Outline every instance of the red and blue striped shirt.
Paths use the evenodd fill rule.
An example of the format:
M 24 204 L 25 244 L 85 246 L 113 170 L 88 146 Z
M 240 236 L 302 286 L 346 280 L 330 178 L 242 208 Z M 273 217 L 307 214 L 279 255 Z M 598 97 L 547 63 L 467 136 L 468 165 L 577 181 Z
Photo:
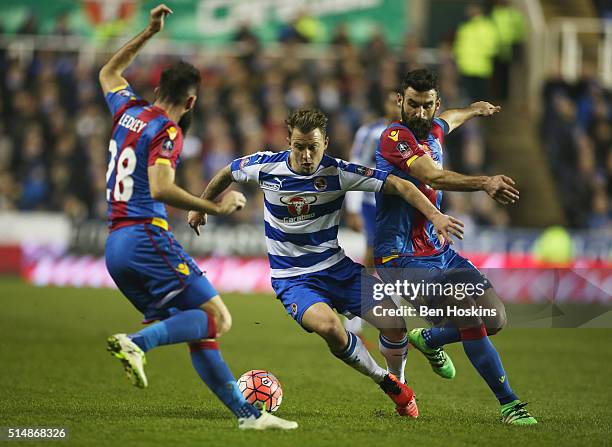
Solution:
M 163 110 L 136 96 L 129 84 L 107 92 L 105 99 L 113 117 L 112 135 L 109 147 L 110 154 L 106 176 L 106 195 L 108 206 L 108 223 L 111 230 L 136 223 L 150 222 L 167 229 L 167 214 L 165 206 L 162 202 L 154 200 L 151 196 L 148 175 L 148 167 L 157 164 L 165 164 L 175 168 L 179 162 L 179 156 L 182 149 L 183 136 L 181 130 L 167 115 Z

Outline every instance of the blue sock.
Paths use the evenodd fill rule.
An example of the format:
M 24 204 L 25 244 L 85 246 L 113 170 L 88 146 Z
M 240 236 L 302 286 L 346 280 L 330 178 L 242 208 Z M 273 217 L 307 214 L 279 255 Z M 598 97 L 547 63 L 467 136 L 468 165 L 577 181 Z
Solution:
M 486 335 L 478 339 L 464 339 L 463 344 L 464 350 L 467 356 L 475 368 L 486 382 L 497 398 L 502 405 L 518 399 L 510 385 L 498 353 L 488 337 Z
M 134 334 L 130 335 L 131 340 L 136 344 L 145 352 L 158 346 L 198 340 L 208 338 L 214 338 L 214 334 L 209 334 L 209 328 L 214 332 L 214 321 L 210 325 L 208 314 L 200 309 L 192 309 L 180 312 L 162 321 L 151 325 Z
M 261 415 L 260 411 L 252 405 L 246 401 L 243 395 L 238 388 L 236 381 L 232 373 L 222 357 L 216 342 L 194 342 L 190 344 L 191 358 L 193 366 L 201 378 L 214 393 L 237 418 L 246 418 L 251 416 L 258 417 Z
M 431 348 L 436 348 L 444 346 L 444 345 L 457 342 L 461 340 L 460 332 L 453 324 L 449 323 L 442 327 L 435 327 L 424 329 L 422 333 L 426 343 Z

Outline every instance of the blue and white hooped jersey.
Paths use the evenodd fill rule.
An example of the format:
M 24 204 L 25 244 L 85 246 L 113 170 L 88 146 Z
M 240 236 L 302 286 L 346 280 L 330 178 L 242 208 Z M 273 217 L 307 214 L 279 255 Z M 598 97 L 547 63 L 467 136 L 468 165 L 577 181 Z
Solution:
M 382 132 L 387 128 L 388 122 L 384 117 L 369 124 L 363 125 L 357 130 L 351 151 L 351 162 L 357 164 L 372 168 L 376 168 L 376 151 Z M 361 199 L 362 203 L 368 204 L 374 206 L 376 205 L 375 193 L 363 193 Z
M 232 161 L 231 168 L 233 179 L 239 183 L 251 182 L 258 184 L 264 193 L 264 215 L 265 233 L 272 278 L 286 278 L 323 270 L 332 266 L 344 259 L 345 255 L 337 240 L 341 209 L 346 191 L 351 190 L 377 192 L 381 191 L 387 176 L 386 172 L 350 163 L 324 155 L 316 171 L 311 175 L 300 175 L 289 168 L 289 150 L 281 152 L 260 152 Z

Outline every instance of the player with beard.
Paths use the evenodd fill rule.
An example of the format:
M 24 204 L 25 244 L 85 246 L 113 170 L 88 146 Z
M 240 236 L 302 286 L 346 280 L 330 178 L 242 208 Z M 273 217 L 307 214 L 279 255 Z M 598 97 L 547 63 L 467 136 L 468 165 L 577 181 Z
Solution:
M 459 286 L 480 293 L 471 293 L 466 296 L 447 296 L 437 291 L 432 294 L 422 293 L 415 297 L 407 297 L 414 303 L 442 309 L 452 308 L 465 310 L 486 309 L 491 316 L 458 317 L 448 314 L 446 321 L 431 320 L 436 326 L 427 329 L 417 328 L 409 332 L 409 342 L 426 356 L 435 372 L 445 378 L 453 378 L 455 374 L 454 366 L 442 348 L 445 344 L 462 342 L 466 355 L 493 392 L 501 405 L 501 422 L 514 425 L 532 425 L 538 423 L 524 408 L 526 404 L 520 401 L 510 386 L 498 353 L 488 337 L 500 331 L 506 323 L 504 306 L 489 282 L 473 264 L 453 250 L 446 241 L 440 242 L 427 219 L 415 208 L 391 195 L 377 193 L 377 221 L 374 249 L 375 263 L 380 276 L 387 282 L 406 281 L 417 283 Z M 410 71 L 403 80 L 397 102 L 401 109 L 401 121 L 393 123 L 382 133 L 377 150 L 377 169 L 410 181 L 439 209 L 441 204 L 442 190 L 463 191 L 486 191 L 488 195 L 501 204 L 511 204 L 520 198 L 512 179 L 504 175 L 488 176 L 468 176 L 443 169 L 443 140 L 446 135 L 473 117 L 495 115 L 501 108 L 486 102 L 476 102 L 465 108 L 448 110 L 436 117 L 440 104 L 436 75 L 428 69 Z

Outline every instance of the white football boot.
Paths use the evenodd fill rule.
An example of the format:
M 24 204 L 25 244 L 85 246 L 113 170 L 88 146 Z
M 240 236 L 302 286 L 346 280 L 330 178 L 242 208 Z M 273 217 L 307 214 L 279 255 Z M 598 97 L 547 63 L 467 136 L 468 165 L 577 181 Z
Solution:
M 278 429 L 287 430 L 296 429 L 298 426 L 297 422 L 285 420 L 266 412 L 262 412 L 260 418 L 249 417 L 251 418 L 240 418 L 238 421 L 238 428 L 241 430 L 255 430 Z
M 144 370 L 144 366 L 146 363 L 145 353 L 125 334 L 115 334 L 108 338 L 107 342 L 108 344 L 107 350 L 115 357 L 121 360 L 126 374 L 131 381 L 133 385 L 139 388 L 147 388 L 148 382 Z

